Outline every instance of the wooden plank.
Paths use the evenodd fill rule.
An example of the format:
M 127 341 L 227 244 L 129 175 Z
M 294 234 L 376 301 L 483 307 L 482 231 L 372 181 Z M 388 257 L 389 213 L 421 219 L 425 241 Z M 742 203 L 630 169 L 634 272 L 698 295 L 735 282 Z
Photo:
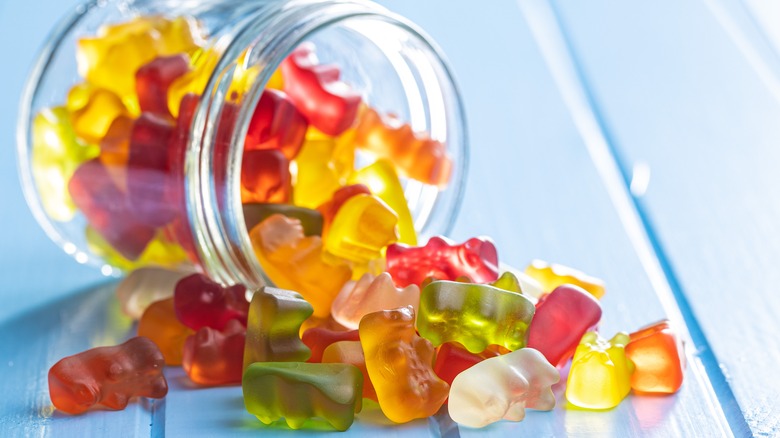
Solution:
M 502 260 L 519 267 L 535 256 L 572 265 L 606 279 L 609 290 L 604 302 L 603 330 L 608 336 L 618 330 L 630 330 L 665 316 L 664 307 L 656 294 L 617 213 L 557 87 L 515 3 L 509 1 L 487 2 L 478 8 L 463 0 L 454 2 L 387 1 L 390 7 L 421 25 L 440 42 L 457 72 L 467 105 L 472 144 L 472 155 L 466 199 L 453 236 L 461 240 L 476 234 L 489 234 L 497 240 Z M 0 326 L 0 366 L 13 361 L 0 378 L 0 388 L 25 396 L 0 403 L 0 416 L 11 431 L 21 433 L 60 434 L 182 435 L 232 436 L 246 433 L 276 435 L 283 430 L 261 428 L 241 406 L 238 388 L 191 389 L 179 370 L 166 370 L 172 389 L 165 401 L 156 405 L 137 404 L 122 412 L 95 411 L 81 417 L 48 416 L 45 376 L 49 366 L 59 358 L 101 342 L 116 341 L 127 331 L 107 329 L 111 312 L 110 288 L 88 292 L 13 319 L 5 318 Z M 630 397 L 617 408 L 607 412 L 585 412 L 567 406 L 557 385 L 558 406 L 551 412 L 529 412 L 524 423 L 500 423 L 483 430 L 451 429 L 449 434 L 507 435 L 660 436 L 727 435 L 726 424 L 695 350 L 688 350 L 689 367 L 681 393 L 671 397 Z M 441 432 L 437 424 L 423 421 L 397 428 L 376 427 L 370 418 L 362 418 L 350 433 L 435 435 Z M 78 270 L 74 262 L 48 262 L 44 264 L 20 264 L 14 283 L 41 269 L 59 274 Z M 94 343 L 90 338 L 104 330 L 112 336 Z
M 651 175 L 646 192 L 636 195 L 673 270 L 717 356 L 754 434 L 770 436 L 780 432 L 780 382 L 775 377 L 775 365 L 780 359 L 780 340 L 774 335 L 780 328 L 777 318 L 780 304 L 773 287 L 779 279 L 775 261 L 780 257 L 780 236 L 778 232 L 780 175 L 776 169 L 780 154 L 776 144 L 780 138 L 777 61 L 755 30 L 746 26 L 750 21 L 730 2 L 667 1 L 642 4 L 619 4 L 603 1 L 589 2 L 587 6 L 575 1 L 559 1 L 557 6 L 601 114 L 621 154 L 624 173 L 630 179 L 632 167 L 641 162 Z

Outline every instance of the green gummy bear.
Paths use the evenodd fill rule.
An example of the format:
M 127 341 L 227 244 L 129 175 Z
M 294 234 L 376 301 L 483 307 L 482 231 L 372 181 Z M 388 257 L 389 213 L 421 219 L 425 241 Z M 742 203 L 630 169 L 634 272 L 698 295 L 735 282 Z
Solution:
M 326 421 L 334 428 L 340 431 L 346 430 L 353 424 L 355 412 L 361 411 L 363 378 L 361 371 L 355 365 L 335 363 L 266 362 L 252 364 L 245 370 L 242 381 L 244 401 L 247 410 L 265 424 L 269 424 L 283 417 L 290 428 L 299 430 L 308 419 L 320 418 Z
M 312 355 L 310 350 L 301 340 L 299 334 L 301 324 L 313 314 L 313 308 L 302 296 L 295 292 L 276 288 L 265 287 L 253 295 L 250 305 L 248 315 L 246 339 L 244 354 L 244 371 L 254 362 L 304 362 Z
M 305 236 L 322 236 L 323 220 L 322 214 L 319 211 L 288 204 L 268 203 L 247 203 L 242 205 L 246 230 L 250 230 L 269 217 L 275 214 L 281 214 L 289 218 L 294 218 L 300 220 Z
M 489 285 L 464 283 L 448 281 L 436 281 L 429 284 L 422 290 L 417 323 L 417 328 L 421 336 L 429 340 L 436 346 L 449 342 L 459 342 L 470 352 L 479 353 L 492 344 L 500 345 L 512 351 L 525 347 L 527 340 L 527 330 L 535 312 L 535 305 L 521 294 L 500 289 Z
M 518 279 L 515 275 L 510 272 L 506 271 L 495 281 L 490 284 L 491 286 L 507 291 L 519 293 L 523 293 L 520 283 Z

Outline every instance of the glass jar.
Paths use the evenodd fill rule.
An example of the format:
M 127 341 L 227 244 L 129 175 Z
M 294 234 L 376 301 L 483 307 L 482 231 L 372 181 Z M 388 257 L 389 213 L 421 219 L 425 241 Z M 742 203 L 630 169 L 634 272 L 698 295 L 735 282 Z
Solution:
M 265 88 L 278 79 L 273 76 L 285 58 L 305 41 L 313 43 L 321 62 L 340 66 L 342 80 L 360 93 L 364 104 L 409 125 L 414 133 L 423 133 L 444 144 L 452 164 L 448 184 L 439 186 L 404 177 L 400 180 L 419 237 L 448 233 L 455 219 L 465 184 L 468 151 L 463 106 L 450 69 L 437 45 L 414 24 L 373 3 L 359 0 L 329 1 L 127 0 L 123 1 L 91 1 L 80 6 L 56 27 L 34 66 L 22 98 L 18 127 L 19 164 L 27 202 L 47 235 L 80 263 L 97 265 L 106 276 L 146 264 L 195 264 L 214 279 L 256 287 L 269 282 L 252 249 L 242 209 L 241 173 L 246 137 L 252 117 Z M 188 57 L 191 71 L 208 64 L 191 107 L 191 122 L 183 124 L 174 104 L 163 121 L 141 116 L 138 99 L 123 93 L 122 88 L 132 87 L 139 58 L 148 62 L 153 55 L 136 53 L 153 46 L 154 56 L 170 55 L 165 47 L 178 44 Z M 153 143 L 168 134 L 167 144 L 180 143 L 181 154 L 166 153 L 158 174 L 141 183 L 132 162 L 153 162 L 162 149 L 150 147 L 143 153 L 128 149 L 127 141 Z M 91 77 L 90 50 L 111 50 L 114 72 L 108 79 Z M 136 46 L 122 46 L 126 41 L 118 37 L 107 48 L 84 40 L 99 35 L 110 40 L 114 34 L 129 35 Z M 374 161 L 377 157 L 358 150 L 353 162 L 357 169 Z M 119 108 L 117 115 L 100 108 L 101 98 Z M 142 120 L 151 126 L 150 131 L 136 131 Z M 170 89 L 160 95 L 171 100 Z M 156 198 L 155 202 L 144 204 L 144 198 Z

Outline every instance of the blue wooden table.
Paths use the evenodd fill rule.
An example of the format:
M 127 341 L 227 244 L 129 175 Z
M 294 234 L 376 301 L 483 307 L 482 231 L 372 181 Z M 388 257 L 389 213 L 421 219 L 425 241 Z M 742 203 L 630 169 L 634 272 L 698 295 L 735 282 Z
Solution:
M 618 408 L 603 413 L 571 409 L 557 387 L 559 404 L 553 412 L 531 412 L 522 424 L 499 423 L 483 431 L 454 427 L 442 418 L 392 428 L 378 420 L 375 408 L 363 413 L 350 434 L 463 436 L 497 434 L 609 436 L 771 436 L 780 434 L 780 380 L 775 376 L 780 357 L 780 296 L 775 290 L 780 281 L 780 30 L 780 8 L 768 0 L 669 0 L 654 2 L 507 0 L 489 2 L 388 0 L 382 3 L 421 25 L 441 44 L 451 60 L 466 101 L 472 152 L 465 202 L 452 236 L 455 240 L 488 233 L 497 240 L 501 261 L 520 267 L 535 257 L 575 266 L 607 281 L 602 331 L 608 335 L 668 316 L 683 329 L 688 365 L 684 386 L 675 397 L 628 397 Z M 289 434 L 285 429 L 264 429 L 243 408 L 239 388 L 192 389 L 180 369 L 165 370 L 172 388 L 165 401 L 133 403 L 123 412 L 91 412 L 81 417 L 67 417 L 50 408 L 45 373 L 57 359 L 92 346 L 118 343 L 132 331 L 131 323 L 119 314 L 112 296 L 115 283 L 92 269 L 76 263 L 51 243 L 34 221 L 22 198 L 13 151 L 17 101 L 32 59 L 52 26 L 76 1 L 0 1 L 0 27 L 4 64 L 0 74 L 0 193 L 4 212 L 0 234 L 0 390 L 0 435 L 111 436 L 213 436 Z

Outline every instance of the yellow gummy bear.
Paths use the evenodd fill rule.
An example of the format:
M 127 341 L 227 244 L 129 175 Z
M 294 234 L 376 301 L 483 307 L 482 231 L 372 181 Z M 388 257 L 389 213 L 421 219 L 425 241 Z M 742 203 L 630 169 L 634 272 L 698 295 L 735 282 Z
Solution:
M 100 149 L 94 145 L 85 145 L 79 142 L 72 127 L 67 109 L 63 107 L 56 107 L 40 111 L 35 117 L 32 124 L 31 157 L 31 163 L 32 173 L 44 211 L 52 220 L 66 222 L 73 218 L 75 211 L 75 207 L 69 194 L 68 187 L 69 180 L 79 164 L 97 156 Z
M 606 291 L 604 281 L 598 278 L 590 276 L 578 270 L 562 265 L 556 264 L 552 264 L 539 260 L 533 260 L 530 265 L 526 268 L 525 273 L 536 280 L 540 283 L 545 293 L 549 293 L 557 287 L 563 284 L 572 284 L 582 288 L 598 299 L 602 298 Z
M 604 340 L 596 332 L 588 332 L 583 337 L 575 352 L 570 370 L 566 387 L 565 396 L 570 403 L 581 408 L 592 409 L 609 409 L 615 407 L 627 396 L 630 390 L 630 377 L 634 370 L 634 364 L 626 357 L 625 346 L 629 341 L 629 335 L 623 332 L 618 333 L 608 341 Z
M 160 16 L 139 17 L 124 23 L 101 27 L 96 37 L 82 38 L 77 43 L 77 63 L 79 72 L 87 81 L 96 86 L 110 90 L 117 94 L 134 115 L 138 114 L 140 109 L 135 91 L 135 73 L 142 66 L 159 56 L 167 56 L 180 53 L 190 53 L 197 49 L 202 42 L 201 31 L 197 22 L 191 18 L 179 17 L 171 20 Z
M 168 106 L 173 117 L 177 117 L 181 100 L 186 95 L 190 93 L 201 95 L 207 84 L 218 62 L 221 55 L 213 49 L 201 49 L 192 55 L 190 62 L 191 66 L 191 70 L 173 81 L 168 88 Z
M 146 266 L 157 266 L 174 269 L 190 265 L 187 253 L 176 243 L 168 239 L 159 231 L 136 260 L 129 260 L 116 251 L 100 234 L 88 225 L 85 231 L 87 245 L 91 252 L 100 257 L 108 264 L 117 267 L 124 271 L 131 271 Z
M 398 242 L 412 246 L 417 246 L 417 237 L 412 216 L 397 173 L 392 163 L 385 159 L 381 159 L 353 173 L 347 184 L 365 184 L 373 194 L 389 205 L 398 216 L 399 235 Z
M 294 161 L 296 170 L 294 189 L 294 203 L 300 206 L 313 209 L 331 199 L 333 193 L 346 183 L 347 179 L 354 169 L 354 148 L 349 137 L 352 132 L 348 131 L 337 138 L 331 137 L 309 126 L 304 144 Z
M 74 85 L 68 93 L 66 106 L 70 114 L 70 119 L 77 136 L 84 141 L 91 143 L 99 143 L 106 135 L 115 119 L 130 115 L 121 98 L 108 89 L 94 87 L 87 83 Z
M 359 264 L 365 264 L 371 261 L 382 257 L 382 252 L 386 246 L 397 241 L 398 235 L 397 227 L 398 217 L 389 206 L 376 196 L 363 194 L 359 194 L 348 199 L 341 207 L 334 218 L 324 243 L 325 251 L 330 255 Z

